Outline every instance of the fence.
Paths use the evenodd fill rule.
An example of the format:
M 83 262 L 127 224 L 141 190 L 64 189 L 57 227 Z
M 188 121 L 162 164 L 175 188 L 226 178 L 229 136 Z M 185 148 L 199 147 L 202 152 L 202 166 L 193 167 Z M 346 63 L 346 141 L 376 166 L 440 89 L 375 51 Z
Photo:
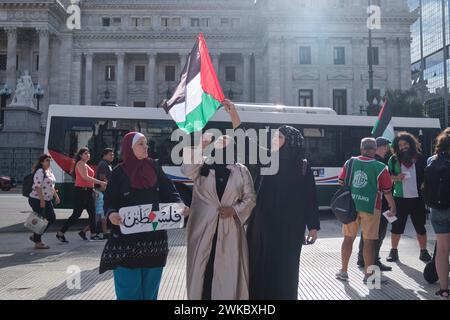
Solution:
M 0 174 L 1 174 L 13 177 L 19 182 L 22 182 L 24 177 L 31 172 L 33 166 L 43 151 L 43 149 L 37 148 L 0 148 Z

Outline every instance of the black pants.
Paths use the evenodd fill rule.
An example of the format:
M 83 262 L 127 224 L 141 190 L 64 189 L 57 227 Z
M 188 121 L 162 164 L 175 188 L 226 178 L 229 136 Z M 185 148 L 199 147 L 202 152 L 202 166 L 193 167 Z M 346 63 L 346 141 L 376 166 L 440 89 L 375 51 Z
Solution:
M 211 300 L 212 298 L 212 284 L 214 273 L 214 265 L 216 249 L 218 233 L 218 223 L 217 221 L 216 230 L 213 239 L 210 254 L 207 265 L 205 270 L 205 274 L 204 278 L 202 296 L 202 300 Z
M 400 235 L 404 233 L 405 228 L 407 221 L 409 215 L 414 227 L 417 234 L 422 235 L 426 235 L 426 230 L 425 226 L 426 222 L 426 211 L 425 204 L 422 198 L 394 198 L 396 204 L 397 210 L 397 219 L 392 225 L 391 233 L 395 234 Z
M 380 259 L 380 255 L 379 257 L 381 247 L 384 239 L 386 235 L 388 222 L 386 218 L 382 215 L 380 219 L 379 233 L 378 240 L 375 241 L 375 262 L 379 261 Z M 364 261 L 363 254 L 363 249 L 364 245 L 363 234 L 361 233 L 360 243 L 359 244 L 358 261 Z
M 74 207 L 72 215 L 68 219 L 61 230 L 62 233 L 65 233 L 79 218 L 84 210 L 86 209 L 88 213 L 89 219 L 89 223 L 91 234 L 96 234 L 96 227 L 95 204 L 95 200 L 93 196 L 93 189 L 76 187 L 74 189 Z
M 45 201 L 45 208 L 41 208 L 40 205 L 40 200 L 38 199 L 33 198 L 29 197 L 28 200 L 29 204 L 34 212 L 38 214 L 38 215 L 47 219 L 48 223 L 48 224 L 44 232 L 45 233 L 49 227 L 49 226 L 55 222 L 56 218 L 54 210 L 52 201 Z M 41 236 L 43 236 L 35 233 L 34 232 L 33 237 L 34 242 L 38 243 L 42 241 Z

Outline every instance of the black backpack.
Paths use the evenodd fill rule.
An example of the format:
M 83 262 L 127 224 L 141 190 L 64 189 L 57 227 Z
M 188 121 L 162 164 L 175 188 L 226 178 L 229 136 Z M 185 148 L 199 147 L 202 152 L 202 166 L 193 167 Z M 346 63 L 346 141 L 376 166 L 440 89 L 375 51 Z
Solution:
M 439 209 L 446 209 L 450 208 L 450 159 L 445 156 L 438 156 L 425 168 L 423 193 L 425 202 L 429 207 Z
M 32 173 L 25 176 L 23 180 L 22 189 L 22 195 L 25 197 L 29 198 L 29 196 L 33 189 L 34 179 L 34 175 L 37 170 L 36 171 Z M 42 179 L 45 179 L 46 175 L 45 170 L 44 172 L 44 178 Z
M 356 220 L 357 216 L 356 208 L 352 197 L 351 190 L 351 180 L 353 168 L 353 164 L 354 158 L 351 158 L 348 163 L 344 184 L 334 195 L 331 201 L 331 209 L 334 214 L 339 221 L 344 224 L 348 224 Z
M 33 183 L 34 173 L 33 173 L 26 175 L 23 180 L 22 189 L 22 194 L 23 196 L 28 198 L 32 190 Z

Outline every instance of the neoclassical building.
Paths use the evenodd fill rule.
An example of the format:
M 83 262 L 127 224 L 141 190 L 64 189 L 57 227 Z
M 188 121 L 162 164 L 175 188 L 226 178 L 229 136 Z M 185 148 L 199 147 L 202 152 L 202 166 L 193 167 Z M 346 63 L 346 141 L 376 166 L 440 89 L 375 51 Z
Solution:
M 199 32 L 203 32 L 225 94 L 236 101 L 273 103 L 297 106 L 331 107 L 344 114 L 361 114 L 367 105 L 368 75 L 368 57 L 367 0 L 79 0 L 81 19 L 80 29 L 70 30 L 67 26 L 69 0 L 1 0 L 0 5 L 0 87 L 12 89 L 11 97 L 1 94 L 2 115 L 9 104 L 14 91 L 17 79 L 25 70 L 29 71 L 34 83 L 44 89 L 44 95 L 40 98 L 41 124 L 44 128 L 48 104 L 99 105 L 117 104 L 121 106 L 154 107 L 173 92 L 182 68 Z M 374 85 L 376 96 L 380 97 L 386 88 L 407 88 L 411 87 L 410 26 L 413 21 L 406 0 L 372 0 L 373 4 L 381 5 L 381 29 L 373 31 Z
M 154 107 L 174 89 L 180 73 L 199 31 L 204 33 L 224 91 L 233 94 L 233 100 L 280 103 L 290 105 L 308 105 L 326 107 L 339 107 L 343 113 L 356 114 L 360 112 L 359 105 L 365 105 L 368 83 L 368 55 L 367 4 L 366 0 L 176 0 L 83 0 L 79 2 L 81 13 L 81 29 L 69 30 L 66 25 L 68 1 L 36 0 L 3 0 L 0 4 L 0 85 L 6 84 L 13 89 L 17 78 L 25 69 L 29 71 L 35 83 L 46 91 L 39 104 L 44 113 L 49 103 L 100 105 L 104 103 L 116 103 L 122 106 Z M 406 0 L 390 1 L 372 1 L 381 5 L 381 29 L 373 32 L 375 88 L 382 92 L 387 88 L 410 88 L 410 27 L 412 20 Z

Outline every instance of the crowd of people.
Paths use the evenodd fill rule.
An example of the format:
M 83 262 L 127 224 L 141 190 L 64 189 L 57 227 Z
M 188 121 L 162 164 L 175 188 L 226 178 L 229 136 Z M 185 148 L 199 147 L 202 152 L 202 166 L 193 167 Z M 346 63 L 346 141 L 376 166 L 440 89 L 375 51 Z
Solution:
M 235 159 L 228 159 L 223 163 L 210 163 L 202 153 L 208 145 L 213 144 L 213 153 L 231 154 L 225 151 L 236 144 L 232 137 L 224 135 L 213 142 L 211 136 L 203 135 L 201 143 L 186 154 L 181 169 L 185 176 L 194 181 L 191 208 L 184 207 L 183 215 L 188 216 L 186 282 L 188 299 L 198 300 L 297 299 L 300 261 L 302 246 L 312 244 L 316 241 L 320 227 L 315 180 L 304 147 L 304 139 L 300 131 L 290 126 L 280 126 L 272 139 L 270 152 L 279 157 L 279 169 L 275 175 L 258 175 L 261 164 L 238 163 Z M 431 211 L 431 222 L 437 237 L 436 265 L 440 286 L 437 296 L 448 299 L 448 284 L 450 240 L 450 207 L 429 205 L 425 199 L 423 187 L 427 179 L 427 168 L 437 162 L 450 162 L 450 128 L 446 128 L 436 139 L 435 154 L 427 160 L 421 153 L 420 144 L 414 136 L 406 132 L 399 132 L 392 142 L 382 137 L 361 139 L 361 154 L 348 160 L 343 167 L 338 179 L 342 185 L 347 178 L 357 213 L 356 221 L 342 225 L 343 241 L 341 249 L 342 267 L 335 276 L 338 280 L 349 281 L 348 270 L 354 241 L 358 235 L 360 225 L 362 230 L 357 263 L 364 271 L 364 283 L 372 282 L 373 266 L 378 266 L 381 271 L 389 271 L 393 268 L 381 262 L 380 250 L 388 228 L 388 218 L 396 216 L 391 228 L 391 249 L 387 258 L 388 263 L 399 260 L 398 246 L 409 216 L 415 229 L 420 251 L 417 258 L 428 263 L 432 258 L 427 250 L 427 234 L 426 230 L 427 206 Z M 130 234 L 122 234 L 120 227 L 123 222 L 119 212 L 120 208 L 154 203 L 183 203 L 179 193 L 157 162 L 149 156 L 148 141 L 142 133 L 130 132 L 124 137 L 121 147 L 121 163 L 113 169 L 114 151 L 106 148 L 96 169 L 89 165 L 90 155 L 88 148 L 82 148 L 77 152 L 73 174 L 75 182 L 73 212 L 56 236 L 59 241 L 67 244 L 65 233 L 78 219 L 85 209 L 89 214 L 89 225 L 78 234 L 84 240 L 90 239 L 94 241 L 107 240 L 100 261 L 100 273 L 112 269 L 117 299 L 157 299 L 159 286 L 169 249 L 167 232 L 163 230 Z M 55 189 L 55 177 L 50 168 L 51 155 L 43 154 L 34 168 L 33 190 L 28 199 L 34 212 L 46 218 L 50 225 L 56 220 L 52 200 L 57 204 L 61 201 Z M 234 104 L 226 99 L 222 104 L 228 113 L 234 129 L 245 129 Z M 33 234 L 30 239 L 38 250 L 49 248 L 42 240 L 41 235 Z M 429 192 L 440 193 L 439 185 L 428 185 Z M 202 160 L 196 164 L 192 159 L 196 156 Z M 381 277 L 381 284 L 386 283 L 386 278 Z

